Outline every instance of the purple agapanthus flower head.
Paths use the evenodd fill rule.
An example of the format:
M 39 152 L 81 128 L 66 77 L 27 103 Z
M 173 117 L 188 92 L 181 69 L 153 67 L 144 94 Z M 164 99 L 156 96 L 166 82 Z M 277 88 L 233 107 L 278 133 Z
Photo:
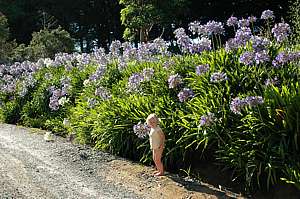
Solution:
M 247 19 L 240 19 L 238 22 L 238 26 L 239 28 L 244 27 L 249 27 L 250 23 L 251 22 Z
M 254 56 L 255 56 L 253 52 L 247 51 L 245 52 L 241 55 L 239 61 L 240 59 L 240 63 L 242 63 L 248 66 L 253 65 L 254 61 Z
M 226 22 L 227 26 L 233 26 L 233 27 L 238 24 L 238 20 L 237 17 L 231 16 L 232 17 L 228 18 L 227 23 Z
M 247 42 L 251 39 L 252 35 L 251 29 L 248 27 L 243 27 L 239 29 L 238 29 L 235 35 L 235 41 L 236 41 L 238 45 L 246 45 Z
M 248 19 L 249 22 L 251 23 L 255 23 L 257 21 L 257 17 L 253 16 L 249 16 Z
M 286 52 L 280 52 L 275 58 L 272 62 L 272 65 L 277 68 L 281 66 L 282 66 L 290 61 L 290 57 L 288 53 Z
M 270 40 L 269 40 L 266 38 L 258 36 L 253 36 L 251 37 L 252 45 L 252 46 L 255 52 L 256 50 L 256 52 L 259 51 L 266 50 L 271 43 Z
M 51 110 L 56 111 L 59 109 L 59 104 L 58 100 L 54 100 L 50 98 L 49 107 Z
M 62 96 L 61 89 L 55 89 L 57 90 L 53 90 L 52 95 L 53 97 L 58 98 Z
M 128 89 L 131 91 L 137 90 L 139 87 L 139 86 L 144 79 L 143 75 L 139 73 L 134 73 L 129 77 L 128 82 Z
M 224 81 L 228 79 L 226 73 L 222 72 L 216 72 L 212 74 L 210 80 L 211 82 L 216 83 Z
M 122 45 L 120 41 L 119 40 L 115 40 L 113 41 L 112 41 L 109 50 L 110 48 L 110 52 L 113 56 L 114 57 L 119 55 L 120 53 L 120 49 L 122 46 L 120 45 Z
M 256 52 L 255 55 L 255 59 L 254 57 L 256 64 L 258 64 L 264 63 L 270 61 L 270 57 L 267 52 L 268 51 L 264 50 L 262 51 Z
M 168 69 L 172 66 L 176 64 L 173 60 L 169 60 L 171 61 L 167 61 L 163 63 L 163 67 L 164 69 Z
M 284 23 L 277 23 L 279 24 L 274 24 L 276 25 L 272 28 L 272 32 L 274 36 L 275 37 L 277 42 L 281 42 L 285 40 L 286 40 L 289 35 L 291 31 L 291 29 L 289 25 L 290 24 Z
M 289 60 L 290 62 L 299 61 L 300 56 L 300 52 L 298 51 L 299 52 L 295 51 L 297 52 L 291 52 L 288 54 Z
M 189 30 L 194 34 L 198 34 L 199 30 L 199 29 L 201 25 L 199 21 L 195 21 L 190 23 L 189 24 Z
M 96 81 L 101 79 L 105 73 L 106 71 L 106 65 L 99 65 L 97 69 L 96 68 L 96 72 L 89 77 L 89 80 L 92 81 Z
M 107 100 L 111 98 L 112 97 L 110 93 L 106 88 L 102 87 L 97 87 L 99 88 L 96 88 L 95 92 L 95 96 L 98 96 L 104 100 Z
M 181 47 L 184 52 L 188 51 L 189 49 L 190 43 L 191 45 L 191 40 L 187 34 L 186 34 L 184 29 L 183 28 L 179 28 L 174 31 L 175 37 L 177 40 L 177 44 Z
M 193 54 L 194 53 L 201 53 L 203 51 L 207 51 L 211 50 L 211 41 L 210 39 L 206 37 L 202 37 L 198 42 L 194 42 L 189 45 L 189 52 Z
M 213 113 L 208 112 L 207 115 L 205 115 L 201 116 L 200 121 L 199 127 L 200 126 L 206 126 L 206 127 L 210 126 L 214 123 L 216 119 Z
M 189 98 L 193 97 L 194 95 L 193 91 L 192 90 L 188 88 L 184 88 L 180 93 L 179 91 L 178 97 L 180 102 L 184 102 L 185 101 Z
M 237 50 L 240 46 L 237 42 L 235 38 L 230 38 L 230 39 L 226 41 L 225 48 L 225 49 L 227 52 Z
M 146 124 L 142 124 L 140 121 L 139 123 L 133 126 L 133 130 L 136 135 L 140 138 L 144 138 L 148 136 L 146 135 L 148 135 L 150 131 L 150 127 Z
M 238 97 L 234 98 L 231 103 L 230 105 L 230 109 L 233 113 L 237 114 L 241 114 L 241 111 L 247 106 L 254 107 L 258 105 L 263 104 L 264 102 L 263 98 L 260 96 L 249 96 L 243 99 L 241 99 Z
M 262 12 L 261 19 L 266 19 L 264 20 L 271 19 L 275 18 L 273 11 L 269 10 L 266 10 Z
M 248 106 L 249 105 L 251 107 L 253 107 L 264 103 L 264 101 L 262 97 L 260 96 L 249 96 L 244 99 Z
M 233 99 L 230 105 L 230 109 L 233 113 L 237 114 L 241 114 L 242 109 L 245 105 L 246 104 L 244 100 L 239 98 L 240 97 L 237 97 Z
M 208 21 L 210 22 L 206 22 L 208 23 L 204 25 L 204 26 L 206 30 L 209 35 L 214 34 L 223 34 L 224 32 L 224 28 L 222 23 L 220 22 L 212 21 Z
M 207 64 L 202 65 L 196 66 L 196 73 L 198 76 L 203 74 L 207 72 L 208 70 L 209 72 L 209 65 Z
M 175 37 L 181 37 L 182 35 L 186 35 L 184 28 L 178 28 L 174 31 Z
M 181 84 L 182 84 L 183 81 L 181 76 L 178 74 L 173 75 L 169 76 L 168 80 L 169 88 L 175 88 Z

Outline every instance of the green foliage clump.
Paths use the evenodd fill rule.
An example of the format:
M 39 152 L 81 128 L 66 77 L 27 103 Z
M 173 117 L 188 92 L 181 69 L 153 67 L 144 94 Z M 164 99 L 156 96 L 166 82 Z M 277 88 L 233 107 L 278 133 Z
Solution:
M 75 100 L 81 92 L 83 82 L 95 67 L 91 67 L 84 69 L 80 69 L 75 67 L 70 70 L 62 66 L 53 67 L 49 66 L 50 67 L 45 67 L 33 75 L 36 82 L 33 86 L 29 88 L 25 96 L 21 96 L 16 92 L 1 96 L 0 100 L 1 104 L 1 121 L 8 123 L 16 123 L 31 127 L 46 129 L 65 135 L 66 131 L 65 125 L 63 123 L 64 119 L 69 115 L 69 109 L 75 105 Z M 65 97 L 67 101 L 63 104 L 59 104 L 59 109 L 55 111 L 51 109 L 49 105 L 52 94 L 50 90 L 52 86 L 54 90 L 62 87 L 62 79 L 70 78 L 69 88 Z M 19 80 L 21 85 L 23 83 Z
M 38 32 L 34 32 L 32 35 L 32 39 L 29 45 L 21 44 L 17 45 L 17 44 L 14 45 L 10 55 L 9 56 L 9 62 L 22 62 L 26 60 L 36 61 L 42 58 L 54 58 L 56 53 L 70 53 L 74 51 L 74 41 L 70 36 L 68 32 L 59 27 L 51 30 L 47 29 L 43 29 Z
M 83 81 L 87 76 L 89 74 L 88 70 L 79 70 L 78 68 L 74 68 L 70 71 L 66 71 L 64 67 L 51 68 L 51 67 L 39 71 L 36 75 L 36 79 L 38 80 L 39 84 L 31 94 L 31 100 L 28 100 L 24 106 L 21 113 L 21 123 L 27 126 L 35 127 L 52 130 L 53 132 L 66 134 L 66 130 L 64 125 L 63 120 L 68 117 L 69 111 L 74 105 L 79 93 L 81 93 Z M 55 111 L 51 110 L 49 106 L 50 99 L 51 95 L 49 88 L 53 86 L 56 88 L 61 88 L 61 81 L 65 78 L 71 78 L 70 88 L 67 94 L 67 102 L 59 107 L 59 110 Z M 53 77 L 49 79 L 45 78 L 45 75 Z
M 69 33 L 64 30 L 60 27 L 52 30 L 46 29 L 41 30 L 32 34 L 32 39 L 29 45 L 21 44 L 18 45 L 15 41 L 9 41 L 9 31 L 7 19 L 4 15 L 0 15 L 0 63 L 10 64 L 14 62 L 22 62 L 26 60 L 35 61 L 41 58 L 54 58 L 55 54 L 64 52 L 66 53 L 70 53 L 74 51 L 74 42 Z
M 295 44 L 298 44 L 300 40 L 300 1 L 298 0 L 294 0 L 289 2 L 288 18 L 292 27 L 293 33 L 294 31 L 293 37 L 292 39 Z
M 10 61 L 10 57 L 13 55 L 14 51 L 14 48 L 18 45 L 13 41 L 9 41 L 9 31 L 7 18 L 3 15 L 0 14 L 0 64 L 7 63 Z
M 299 163 L 299 121 L 299 70 L 296 63 L 290 63 L 283 67 L 278 68 L 272 67 L 268 64 L 261 64 L 253 66 L 247 66 L 240 63 L 239 58 L 244 51 L 230 52 L 221 49 L 213 52 L 204 52 L 200 55 L 175 56 L 168 58 L 161 57 L 159 62 L 133 62 L 121 71 L 116 70 L 116 66 L 112 65 L 108 68 L 102 80 L 85 88 L 76 105 L 71 111 L 69 132 L 77 133 L 77 139 L 83 143 L 92 143 L 97 148 L 149 164 L 151 163 L 151 153 L 149 147 L 148 140 L 140 140 L 133 132 L 133 126 L 139 122 L 144 122 L 148 114 L 155 112 L 161 119 L 161 125 L 167 136 L 164 161 L 167 168 L 183 168 L 205 159 L 216 162 L 233 171 L 233 176 L 243 182 L 247 189 L 267 188 L 276 183 L 283 177 L 296 180 L 287 169 L 293 167 Z M 235 97 L 244 98 L 250 96 L 260 96 L 265 100 L 263 104 L 251 107 L 247 106 L 238 114 L 233 113 L 230 106 Z M 150 67 L 155 71 L 151 80 L 142 82 L 136 90 L 128 90 L 128 82 L 131 75 L 142 72 Z M 104 100 L 94 95 L 95 89 L 102 85 L 111 91 L 111 99 Z M 179 102 L 178 93 L 184 88 L 191 88 L 194 92 L 194 97 L 184 102 Z M 184 82 L 178 87 L 169 89 L 168 78 L 175 74 L 180 74 Z M 214 72 L 224 72 L 227 76 L 227 80 L 213 83 L 210 79 Z M 213 112 L 215 120 L 208 126 L 201 126 L 201 117 Z M 196 65 L 209 65 L 209 71 L 200 75 L 196 74 Z M 266 80 L 276 77 L 280 80 L 280 84 L 265 85 Z M 88 101 L 94 97 L 98 102 L 91 107 Z M 111 78 L 108 77 L 114 77 L 112 84 L 107 84 Z M 276 49 L 272 56 L 276 56 Z
M 28 47 L 27 48 L 31 60 L 36 60 L 40 58 L 54 58 L 55 53 L 62 52 L 69 53 L 74 51 L 74 43 L 71 37 L 70 38 L 70 34 L 61 28 L 57 28 L 57 29 L 50 30 L 46 29 L 41 30 L 32 34 L 32 39 Z

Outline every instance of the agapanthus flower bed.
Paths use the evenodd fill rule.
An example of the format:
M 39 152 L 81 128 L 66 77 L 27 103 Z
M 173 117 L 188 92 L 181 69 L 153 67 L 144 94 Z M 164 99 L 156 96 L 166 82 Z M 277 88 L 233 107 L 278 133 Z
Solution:
M 147 136 L 148 128 L 143 123 L 148 114 L 155 112 L 161 119 L 161 126 L 166 134 L 166 153 L 164 157 L 165 166 L 180 169 L 205 156 L 206 151 L 213 155 L 214 161 L 233 171 L 233 177 L 244 183 L 245 189 L 266 188 L 284 179 L 299 185 L 298 170 L 300 163 L 299 151 L 300 139 L 300 70 L 299 63 L 300 53 L 295 46 L 289 44 L 290 28 L 287 23 L 276 23 L 273 11 L 265 10 L 260 17 L 250 16 L 239 18 L 232 16 L 225 22 L 209 21 L 205 24 L 198 21 L 190 23 L 188 29 L 179 28 L 174 31 L 176 42 L 182 53 L 173 55 L 169 50 L 169 43 L 159 38 L 147 43 L 136 46 L 128 42 L 112 41 L 109 54 L 100 48 L 91 53 L 57 54 L 54 59 L 40 59 L 37 63 L 28 62 L 0 65 L 0 119 L 7 122 L 48 129 L 61 134 L 71 133 L 77 135 L 77 140 L 82 143 L 88 143 L 98 148 L 148 164 L 152 161 L 148 143 Z M 227 28 L 233 29 L 235 36 L 224 42 L 221 38 Z M 258 24 L 271 25 L 270 32 L 258 32 L 253 30 Z

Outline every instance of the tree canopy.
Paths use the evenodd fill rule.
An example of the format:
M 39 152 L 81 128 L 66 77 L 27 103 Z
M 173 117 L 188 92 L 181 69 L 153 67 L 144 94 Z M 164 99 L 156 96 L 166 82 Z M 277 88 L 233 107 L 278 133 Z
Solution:
M 149 34 L 154 26 L 161 27 L 155 30 L 159 31 L 163 29 L 164 31 L 165 26 L 175 22 L 174 19 L 179 16 L 179 12 L 183 12 L 183 8 L 186 6 L 187 0 L 167 0 L 163 1 L 151 0 L 120 0 L 120 4 L 125 7 L 121 10 L 121 22 L 126 28 L 123 35 L 124 39 L 133 40 L 137 34 L 139 37 L 139 41 L 143 42 L 149 40 Z
M 270 9 L 274 11 L 279 19 L 287 14 L 289 3 L 282 0 L 268 0 L 264 1 L 256 0 L 225 0 L 221 1 L 213 0 L 165 0 L 163 1 L 153 0 L 56 0 L 0 0 L 0 10 L 8 19 L 11 40 L 15 39 L 19 43 L 29 44 L 32 38 L 32 33 L 37 32 L 45 27 L 50 28 L 56 28 L 59 26 L 68 31 L 77 44 L 77 48 L 84 52 L 88 52 L 95 47 L 101 47 L 108 48 L 107 44 L 116 39 L 120 40 L 125 39 L 136 41 L 146 41 L 162 35 L 165 39 L 173 36 L 174 27 L 185 26 L 190 22 L 194 20 L 199 20 L 204 21 L 210 19 L 221 20 L 225 20 L 232 15 L 239 16 L 252 15 L 259 16 L 263 10 Z

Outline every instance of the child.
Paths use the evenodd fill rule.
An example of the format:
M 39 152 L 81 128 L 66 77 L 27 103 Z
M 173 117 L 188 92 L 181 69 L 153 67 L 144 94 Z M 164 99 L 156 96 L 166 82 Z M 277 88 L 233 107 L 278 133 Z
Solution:
M 157 171 L 153 174 L 156 176 L 160 176 L 164 175 L 164 170 L 163 165 L 161 161 L 163 150 L 164 148 L 165 136 L 162 130 L 158 125 L 159 125 L 159 121 L 158 117 L 154 114 L 151 114 L 147 117 L 146 121 L 147 125 L 151 128 L 149 135 L 150 141 L 150 148 L 152 149 L 153 157 L 154 162 L 156 167 L 158 171 Z

